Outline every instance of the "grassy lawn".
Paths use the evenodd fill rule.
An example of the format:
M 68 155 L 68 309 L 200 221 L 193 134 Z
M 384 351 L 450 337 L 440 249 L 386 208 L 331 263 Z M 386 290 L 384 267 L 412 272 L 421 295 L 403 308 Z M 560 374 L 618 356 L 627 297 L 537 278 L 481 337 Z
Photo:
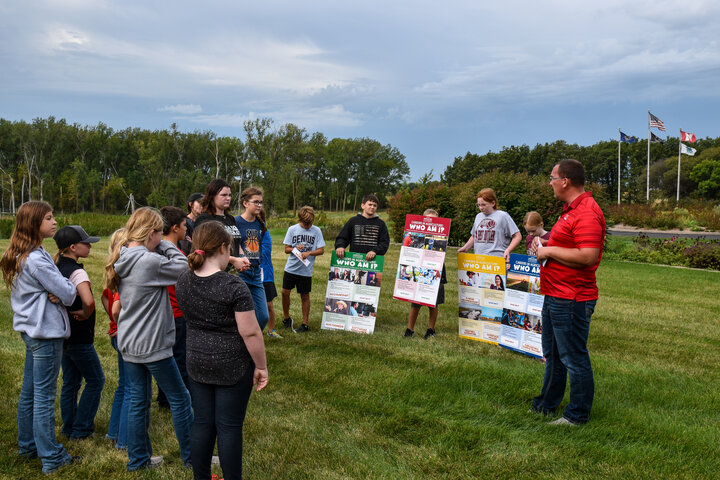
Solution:
M 392 299 L 392 281 L 384 282 L 375 335 L 319 331 L 330 254 L 317 259 L 312 297 L 311 332 L 303 336 L 279 330 L 286 338 L 266 342 L 271 382 L 265 391 L 252 395 L 245 426 L 244 470 L 247 479 L 335 479 L 608 478 L 717 478 L 720 467 L 720 420 L 717 388 L 720 383 L 720 302 L 718 273 L 605 260 L 598 271 L 601 296 L 593 319 L 589 346 L 596 377 L 596 395 L 590 424 L 571 428 L 546 425 L 548 419 L 527 413 L 530 398 L 540 392 L 543 370 L 541 362 L 503 349 L 457 337 L 457 299 L 455 249 L 449 250 L 447 304 L 441 307 L 437 338 L 422 340 L 428 316 L 424 309 L 416 327 L 419 338 L 403 339 L 408 305 Z M 85 456 L 83 463 L 60 471 L 55 478 L 156 479 L 192 478 L 191 473 L 182 467 L 169 413 L 153 406 L 151 428 L 154 453 L 164 455 L 167 463 L 158 471 L 129 474 L 125 472 L 126 456 L 104 441 L 116 379 L 115 355 L 106 336 L 107 317 L 99 312 L 95 342 L 108 378 L 96 422 L 97 437 L 86 442 L 64 442 L 72 454 Z M 0 402 L 0 473 L 4 479 L 40 477 L 40 463 L 17 458 L 15 416 L 25 353 L 19 334 L 13 331 L 8 290 L 0 290 Z M 91 274 L 98 306 L 107 239 L 102 239 L 85 263 Z M 286 257 L 281 249 L 282 234 L 274 236 L 274 259 L 278 287 Z M 400 248 L 394 245 L 386 258 L 386 275 L 393 276 Z M 291 314 L 300 319 L 299 297 L 294 293 Z M 276 310 L 281 317 L 280 301 L 275 301 Z

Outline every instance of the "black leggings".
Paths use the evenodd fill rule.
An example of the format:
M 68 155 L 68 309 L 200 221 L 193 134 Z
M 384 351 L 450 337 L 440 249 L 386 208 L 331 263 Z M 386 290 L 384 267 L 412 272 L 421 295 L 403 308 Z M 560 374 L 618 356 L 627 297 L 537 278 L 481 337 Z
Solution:
M 247 372 L 237 384 L 229 386 L 203 384 L 190 379 L 190 386 L 194 416 L 191 437 L 191 455 L 195 480 L 208 480 L 211 476 L 211 460 L 216 438 L 221 466 L 225 480 L 242 479 L 242 463 L 243 425 L 247 407 L 253 385 L 252 380 L 255 367 L 251 364 Z

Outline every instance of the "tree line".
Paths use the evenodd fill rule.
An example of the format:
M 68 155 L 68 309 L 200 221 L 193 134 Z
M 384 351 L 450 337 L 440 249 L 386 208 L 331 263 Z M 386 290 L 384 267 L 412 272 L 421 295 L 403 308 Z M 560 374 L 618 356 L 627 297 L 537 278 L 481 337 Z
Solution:
M 278 127 L 269 117 L 245 122 L 243 130 L 244 138 L 218 136 L 211 131 L 180 132 L 174 123 L 166 131 L 131 128 L 116 131 L 101 122 L 95 126 L 83 126 L 50 117 L 29 122 L 0 119 L 0 210 L 9 211 L 30 199 L 44 199 L 61 211 L 124 212 L 132 201 L 141 206 L 183 205 L 190 192 L 199 191 L 214 177 L 225 178 L 237 192 L 252 184 L 264 187 L 266 205 L 270 211 L 295 210 L 305 203 L 321 209 L 357 210 L 363 194 L 372 192 L 382 199 L 393 193 L 407 180 L 409 169 L 404 156 L 397 148 L 369 138 L 329 139 L 320 132 L 308 133 L 305 129 L 290 123 Z
M 601 141 L 591 146 L 580 146 L 559 140 L 552 143 L 538 144 L 532 148 L 526 145 L 505 147 L 500 151 L 481 155 L 469 152 L 464 156 L 455 158 L 452 164 L 447 167 L 441 177 L 441 182 L 452 186 L 494 171 L 518 173 L 522 172 L 531 175 L 548 174 L 556 163 L 563 158 L 574 158 L 582 162 L 586 169 L 587 181 L 601 185 L 607 198 L 617 200 L 618 172 L 618 141 Z M 690 145 L 699 151 L 694 157 L 682 155 L 680 179 L 680 198 L 700 198 L 712 200 L 720 198 L 720 138 L 704 138 Z M 650 176 L 651 198 L 675 198 L 677 183 L 677 170 L 679 138 L 668 137 L 664 143 L 650 143 Z M 621 191 L 623 203 L 646 202 L 647 142 L 640 140 L 637 144 L 621 144 Z
M 83 126 L 50 117 L 29 122 L 0 119 L 0 211 L 9 211 L 31 198 L 48 200 L 57 210 L 68 212 L 86 211 L 116 213 L 125 211 L 132 199 L 138 205 L 183 205 L 189 192 L 201 191 L 210 179 L 218 177 L 228 180 L 237 192 L 251 184 L 263 187 L 268 211 L 284 212 L 308 203 L 319 209 L 358 210 L 363 194 L 375 193 L 385 208 L 385 199 L 397 193 L 401 187 L 407 189 L 432 180 L 432 171 L 424 175 L 418 183 L 407 183 L 409 168 L 404 156 L 397 148 L 369 138 L 330 139 L 320 132 L 309 133 L 295 124 L 276 125 L 272 119 L 265 118 L 244 122 L 242 138 L 217 135 L 211 131 L 180 132 L 174 123 L 166 131 L 131 128 L 116 131 L 101 122 L 95 126 Z M 564 158 L 577 158 L 586 166 L 588 182 L 599 184 L 607 200 L 617 199 L 618 142 L 614 140 L 583 147 L 559 140 L 552 143 L 504 147 L 500 152 L 471 153 L 455 158 L 442 174 L 440 181 L 450 188 L 492 172 L 525 173 L 531 176 L 547 174 L 558 161 Z M 680 182 L 681 198 L 720 199 L 720 138 L 704 138 L 691 145 L 699 151 L 693 158 L 683 155 Z M 651 198 L 674 198 L 677 181 L 678 138 L 668 137 L 664 143 L 651 143 Z M 643 140 L 633 144 L 621 144 L 621 190 L 624 203 L 645 202 L 647 145 Z

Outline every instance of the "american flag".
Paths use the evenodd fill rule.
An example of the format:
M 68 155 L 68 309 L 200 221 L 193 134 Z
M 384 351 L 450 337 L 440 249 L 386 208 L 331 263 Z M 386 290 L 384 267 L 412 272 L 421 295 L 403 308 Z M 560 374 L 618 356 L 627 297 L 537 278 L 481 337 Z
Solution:
M 649 126 L 657 128 L 661 131 L 666 131 L 666 129 L 663 121 L 660 120 L 660 119 L 648 112 L 649 114 Z

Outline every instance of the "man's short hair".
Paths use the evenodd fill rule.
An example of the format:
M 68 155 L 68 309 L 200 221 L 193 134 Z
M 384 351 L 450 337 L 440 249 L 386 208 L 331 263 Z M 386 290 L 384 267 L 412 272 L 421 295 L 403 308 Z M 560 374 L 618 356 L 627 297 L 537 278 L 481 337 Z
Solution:
M 585 186 L 585 171 L 583 165 L 578 160 L 572 159 L 563 159 L 558 164 L 558 172 L 560 176 L 569 179 L 574 186 L 581 187 Z
M 364 196 L 363 196 L 361 204 L 365 204 L 369 201 L 375 202 L 374 203 L 379 206 L 379 201 L 377 196 L 373 194 L 369 194 Z
M 186 216 L 185 212 L 181 209 L 177 207 L 173 206 L 165 206 L 160 209 L 160 215 L 162 216 L 164 224 L 163 229 L 163 235 L 168 235 L 170 232 L 173 226 L 180 225 L 185 221 Z

